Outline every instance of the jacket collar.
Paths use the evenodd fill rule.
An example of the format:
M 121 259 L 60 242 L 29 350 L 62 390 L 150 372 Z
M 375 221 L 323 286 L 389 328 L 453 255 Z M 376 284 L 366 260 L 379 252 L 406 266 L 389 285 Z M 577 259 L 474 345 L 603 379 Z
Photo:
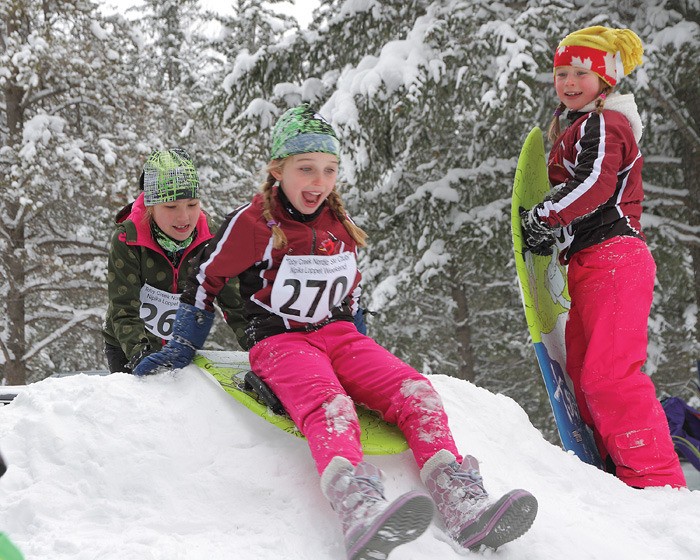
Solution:
M 316 219 L 322 212 L 326 205 L 325 200 L 313 214 L 304 214 L 298 211 L 287 198 L 281 187 L 276 187 L 277 197 L 280 203 L 283 212 L 297 222 L 307 223 Z
M 612 93 L 607 98 L 604 106 L 604 110 L 616 111 L 622 113 L 630 123 L 636 141 L 639 142 L 642 136 L 643 130 L 643 124 L 636 105 L 633 94 L 626 94 Z M 567 118 L 571 123 L 585 115 L 595 110 L 595 101 L 585 106 L 578 111 L 567 113 Z
M 116 223 L 124 223 L 126 231 L 126 237 L 125 241 L 127 245 L 141 245 L 162 252 L 163 250 L 154 239 L 151 230 L 151 224 L 144 201 L 144 193 L 142 192 L 134 201 L 123 208 L 117 215 L 115 219 Z M 186 252 L 203 242 L 213 237 L 207 222 L 206 216 L 202 210 L 196 224 L 197 236 L 196 240 L 187 248 Z

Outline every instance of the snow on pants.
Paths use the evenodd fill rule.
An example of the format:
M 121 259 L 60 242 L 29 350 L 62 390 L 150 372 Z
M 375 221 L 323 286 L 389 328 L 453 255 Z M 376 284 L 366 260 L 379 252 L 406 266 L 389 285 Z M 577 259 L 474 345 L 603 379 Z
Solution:
M 253 346 L 249 353 L 251 368 L 276 394 L 297 426 L 307 439 L 320 475 L 334 456 L 344 457 L 356 466 L 364 459 L 360 440 L 360 427 L 353 401 L 380 413 L 385 420 L 398 426 L 405 436 L 419 467 L 440 450 L 447 449 L 461 462 L 440 397 L 426 377 L 400 360 L 369 337 L 359 333 L 353 323 L 338 320 L 312 332 L 288 332 L 267 338 Z
M 652 300 L 656 267 L 652 256 L 643 240 L 630 237 L 619 237 L 575 253 L 568 266 L 568 285 L 571 298 L 571 307 L 566 328 L 567 370 L 573 382 L 576 396 L 584 421 L 592 427 L 603 459 L 609 455 L 616 467 L 616 476 L 629 485 L 639 487 L 671 485 L 677 487 L 685 485 L 685 479 L 673 446 L 666 417 L 651 380 L 641 369 L 647 357 L 647 326 Z

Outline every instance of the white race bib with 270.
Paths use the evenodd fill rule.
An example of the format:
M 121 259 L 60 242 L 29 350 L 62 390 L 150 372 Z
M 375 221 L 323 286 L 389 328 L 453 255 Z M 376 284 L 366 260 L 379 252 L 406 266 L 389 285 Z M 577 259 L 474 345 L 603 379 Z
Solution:
M 147 329 L 155 335 L 167 340 L 171 340 L 175 316 L 179 306 L 181 294 L 175 294 L 158 289 L 146 284 L 141 288 L 140 297 L 141 304 L 140 313 L 140 317 L 144 322 Z
M 294 321 L 308 323 L 318 323 L 331 315 L 331 310 L 341 304 L 353 286 L 357 272 L 357 266 L 355 254 L 351 252 L 344 252 L 336 255 L 315 255 L 299 256 L 285 255 L 280 265 L 271 294 L 271 308 L 275 314 Z

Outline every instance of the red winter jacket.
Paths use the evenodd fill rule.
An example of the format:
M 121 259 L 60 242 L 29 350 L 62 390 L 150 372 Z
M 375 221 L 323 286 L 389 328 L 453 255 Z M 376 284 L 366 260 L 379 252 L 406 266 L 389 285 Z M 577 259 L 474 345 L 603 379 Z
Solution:
M 328 205 L 324 203 L 317 212 L 310 216 L 301 214 L 293 208 L 279 189 L 275 188 L 273 196 L 275 202 L 274 217 L 287 237 L 288 245 L 280 249 L 273 249 L 272 229 L 263 216 L 263 198 L 259 193 L 247 204 L 240 207 L 228 215 L 216 235 L 201 254 L 198 271 L 190 278 L 182 301 L 201 308 L 211 309 L 211 302 L 229 278 L 239 277 L 240 293 L 244 302 L 244 314 L 248 325 L 246 329 L 247 346 L 251 347 L 262 339 L 288 331 L 314 330 L 330 321 L 343 320 L 352 321 L 358 307 L 361 275 L 356 269 L 349 273 L 350 279 L 340 277 L 337 272 L 350 259 L 355 267 L 356 243 Z M 288 300 L 280 306 L 273 295 L 273 289 L 285 257 L 297 263 L 296 269 L 285 264 L 285 278 L 277 285 L 276 294 L 287 289 Z M 307 264 L 298 258 L 303 256 L 335 257 L 328 259 L 308 259 L 308 264 L 316 276 L 310 277 L 301 270 Z M 329 313 L 312 319 L 313 309 L 321 309 L 325 303 Z M 329 261 L 321 266 L 320 261 Z
M 549 155 L 548 172 L 553 191 L 547 197 L 538 213 L 539 217 L 552 227 L 563 227 L 559 241 L 561 262 L 567 263 L 575 252 L 617 236 L 631 236 L 644 239 L 640 224 L 643 195 L 641 171 L 643 160 L 636 138 L 641 137 L 641 122 L 631 95 L 616 95 L 609 98 L 601 115 L 594 111 L 569 114 L 571 124 L 557 140 Z

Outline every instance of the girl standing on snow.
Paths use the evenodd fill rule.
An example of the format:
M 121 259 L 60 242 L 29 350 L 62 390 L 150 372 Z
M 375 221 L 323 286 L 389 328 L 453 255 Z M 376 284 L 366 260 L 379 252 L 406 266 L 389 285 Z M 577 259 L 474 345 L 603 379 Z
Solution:
M 625 76 L 642 62 L 643 46 L 638 36 L 630 30 L 595 26 L 569 34 L 559 45 L 554 56 L 554 86 L 560 103 L 550 128 L 550 139 L 553 143 L 548 162 L 549 180 L 554 189 L 545 200 L 521 215 L 525 243 L 535 254 L 550 254 L 557 234 L 560 238 L 560 261 L 568 266 L 568 282 L 571 304 L 565 335 L 567 355 L 566 365 L 584 421 L 593 429 L 597 445 L 610 470 L 625 483 L 633 487 L 663 486 L 684 487 L 685 479 L 671 440 L 668 424 L 651 379 L 640 370 L 646 359 L 647 325 L 653 294 L 656 267 L 639 224 L 642 210 L 642 157 L 637 144 L 642 135 L 642 124 L 632 95 L 612 93 L 617 82 L 616 65 L 619 52 Z M 569 125 L 562 134 L 559 130 L 559 115 L 565 112 Z
M 175 149 L 151 152 L 144 166 L 140 179 L 141 194 L 116 215 L 117 226 L 112 237 L 108 260 L 108 291 L 109 303 L 104 326 L 105 352 L 110 372 L 131 372 L 143 357 L 160 349 L 171 336 L 174 317 L 195 255 L 212 236 L 204 212 L 200 209 L 198 175 L 191 158 L 185 150 Z M 242 305 L 235 283 L 222 289 L 218 301 L 231 328 L 242 337 Z
M 455 446 L 441 399 L 427 379 L 356 329 L 352 318 L 358 307 L 360 274 L 356 266 L 357 246 L 364 246 L 365 233 L 350 220 L 335 187 L 339 163 L 339 142 L 333 128 L 306 104 L 286 111 L 274 127 L 266 181 L 251 202 L 232 212 L 201 256 L 198 272 L 184 294 L 175 323 L 175 336 L 160 353 L 149 355 L 135 370 L 137 376 L 186 366 L 205 341 L 212 319 L 211 302 L 229 277 L 239 277 L 245 308 L 251 368 L 269 385 L 307 439 L 321 479 L 321 489 L 341 519 L 349 559 L 384 558 L 393 548 L 416 538 L 429 526 L 434 506 L 428 494 L 410 491 L 389 504 L 384 497 L 380 469 L 363 460 L 359 424 L 353 401 L 380 412 L 385 419 L 400 426 L 412 450 L 425 483 L 450 535 L 466 548 L 497 547 L 522 535 L 531 525 L 537 512 L 537 500 L 525 490 L 512 490 L 494 503 L 486 494 L 475 457 L 462 457 Z

